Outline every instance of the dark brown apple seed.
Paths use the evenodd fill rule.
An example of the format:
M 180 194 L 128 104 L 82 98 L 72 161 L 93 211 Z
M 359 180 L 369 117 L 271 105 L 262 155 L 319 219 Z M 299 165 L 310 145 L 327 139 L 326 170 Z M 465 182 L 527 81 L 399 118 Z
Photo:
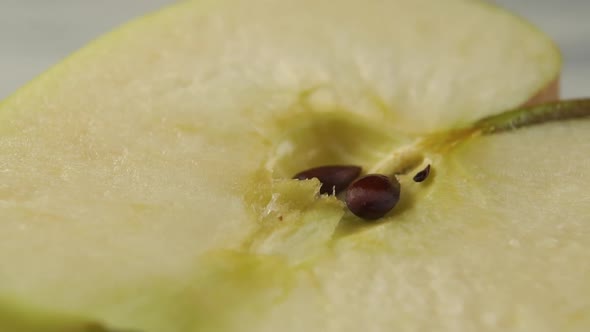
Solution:
M 396 178 L 391 179 L 386 176 L 378 174 L 370 174 L 358 179 L 349 186 L 346 193 L 346 203 L 350 211 L 358 217 L 368 220 L 374 220 L 382 217 L 395 207 L 400 198 L 400 184 Z
M 323 194 L 331 194 L 335 192 L 337 194 L 348 187 L 350 183 L 356 179 L 360 174 L 362 170 L 361 167 L 350 165 L 333 165 L 329 166 L 324 166 L 312 168 L 296 174 L 293 179 L 304 180 L 313 178 L 317 178 L 321 182 L 320 193 Z
M 430 173 L 431 166 L 429 163 L 424 169 L 416 174 L 413 178 L 414 181 L 420 183 L 418 182 L 422 182 L 426 180 Z

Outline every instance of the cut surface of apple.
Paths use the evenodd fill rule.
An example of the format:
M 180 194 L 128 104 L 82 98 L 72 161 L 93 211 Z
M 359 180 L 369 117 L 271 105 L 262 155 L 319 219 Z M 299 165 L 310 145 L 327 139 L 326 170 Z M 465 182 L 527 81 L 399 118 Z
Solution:
M 448 149 L 431 149 L 416 143 L 429 136 L 471 126 L 479 120 L 523 104 L 555 84 L 559 75 L 560 56 L 548 37 L 508 13 L 479 1 L 457 0 L 319 1 L 305 0 L 187 1 L 129 24 L 82 49 L 0 104 L 0 331 L 168 331 L 582 331 L 590 328 L 590 222 L 590 121 L 586 119 L 550 123 L 498 134 L 469 136 Z M 365 223 L 352 215 L 337 198 L 318 194 L 320 182 L 290 180 L 293 175 L 313 166 L 351 164 L 386 173 L 401 173 L 402 199 L 394 210 L 376 223 Z M 414 183 L 410 178 L 428 162 L 433 169 L 425 183 Z

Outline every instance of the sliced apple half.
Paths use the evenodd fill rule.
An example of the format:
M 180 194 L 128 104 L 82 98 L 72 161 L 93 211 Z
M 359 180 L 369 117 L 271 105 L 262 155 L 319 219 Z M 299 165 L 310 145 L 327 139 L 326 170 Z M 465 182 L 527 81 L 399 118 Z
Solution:
M 0 330 L 33 332 L 56 331 L 393 331 L 579 331 L 590 328 L 590 190 L 590 120 L 561 121 L 499 133 L 517 118 L 496 114 L 528 102 L 555 98 L 560 61 L 558 51 L 547 37 L 514 16 L 482 2 L 462 0 L 316 1 L 187 1 L 130 24 L 84 48 L 0 104 Z M 365 170 L 399 175 L 402 199 L 391 213 L 371 224 L 354 217 L 335 196 L 318 195 L 320 182 L 290 180 L 293 175 L 311 167 L 336 164 L 359 165 Z M 431 163 L 432 174 L 421 184 L 410 181 L 414 173 Z

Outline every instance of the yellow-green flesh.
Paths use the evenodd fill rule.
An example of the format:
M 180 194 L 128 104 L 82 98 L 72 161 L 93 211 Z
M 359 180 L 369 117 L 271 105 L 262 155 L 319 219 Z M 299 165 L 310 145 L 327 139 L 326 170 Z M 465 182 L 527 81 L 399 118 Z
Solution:
M 590 122 L 586 120 L 545 125 L 505 134 L 474 138 L 443 155 L 422 151 L 433 162 L 434 172 L 424 184 L 412 184 L 410 175 L 402 177 L 402 200 L 394 212 L 376 224 L 366 225 L 350 215 L 337 199 L 317 196 L 318 182 L 288 180 L 297 170 L 328 163 L 357 163 L 367 170 L 424 134 L 465 125 L 482 117 L 521 104 L 558 76 L 559 55 L 547 38 L 510 15 L 479 2 L 462 0 L 376 1 L 188 1 L 131 24 L 85 48 L 32 83 L 0 105 L 0 299 L 0 330 L 53 331 L 51 324 L 33 324 L 28 316 L 81 317 L 79 326 L 64 318 L 64 330 L 87 331 L 93 322 L 134 331 L 426 331 L 530 331 L 583 330 L 590 326 L 590 250 L 590 173 Z M 35 309 L 18 317 L 10 299 Z

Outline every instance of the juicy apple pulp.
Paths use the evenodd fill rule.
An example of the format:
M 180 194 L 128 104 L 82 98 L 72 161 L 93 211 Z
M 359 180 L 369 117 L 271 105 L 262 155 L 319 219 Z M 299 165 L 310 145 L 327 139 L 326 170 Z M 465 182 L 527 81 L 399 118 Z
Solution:
M 477 120 L 522 104 L 555 84 L 559 71 L 559 54 L 548 38 L 511 15 L 481 2 L 464 0 L 312 1 L 222 1 L 187 1 L 133 23 L 97 41 L 49 71 L 0 105 L 0 317 L 0 329 L 15 331 L 260 331 L 485 331 L 490 330 L 535 331 L 582 330 L 590 326 L 589 244 L 590 120 L 564 121 L 493 135 L 448 136 L 483 123 Z M 368 224 L 351 215 L 336 197 L 318 195 L 319 182 L 289 180 L 293 175 L 310 167 L 332 164 L 353 164 L 384 173 L 399 173 L 403 196 L 395 210 L 376 223 Z M 427 163 L 434 165 L 428 180 L 419 184 L 411 182 L 412 172 Z

